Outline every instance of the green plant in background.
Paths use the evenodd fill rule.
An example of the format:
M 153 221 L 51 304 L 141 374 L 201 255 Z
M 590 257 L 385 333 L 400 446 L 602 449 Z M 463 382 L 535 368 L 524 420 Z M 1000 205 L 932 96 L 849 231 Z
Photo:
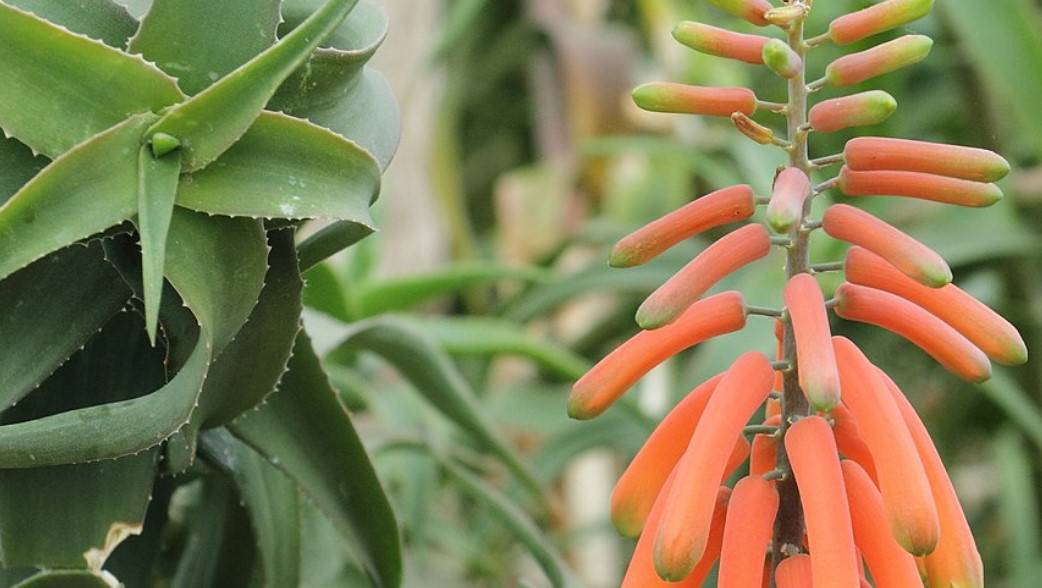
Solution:
M 366 64 L 383 38 L 387 21 L 375 0 L 261 0 L 245 3 L 174 0 L 132 3 L 131 10 L 105 0 L 72 3 L 12 0 L 0 3 L 0 124 L 6 137 L 0 144 L 0 328 L 4 343 L 0 367 L 0 558 L 7 582 L 28 585 L 151 585 L 202 586 L 327 584 L 316 569 L 335 577 L 353 572 L 380 586 L 397 586 L 402 578 L 397 523 L 360 440 L 331 388 L 300 320 L 303 270 L 372 232 L 368 211 L 398 140 L 397 108 L 385 81 Z M 333 221 L 298 244 L 294 234 L 304 218 Z M 305 559 L 321 547 L 333 553 L 318 568 Z

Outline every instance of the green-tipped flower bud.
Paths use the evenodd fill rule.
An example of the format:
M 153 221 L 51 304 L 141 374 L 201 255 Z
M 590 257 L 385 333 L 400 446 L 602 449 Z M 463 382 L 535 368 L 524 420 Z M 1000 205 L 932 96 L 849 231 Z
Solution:
M 802 58 L 784 42 L 777 39 L 772 39 L 765 44 L 763 48 L 763 60 L 764 64 L 782 78 L 788 79 L 797 75 L 802 68 Z

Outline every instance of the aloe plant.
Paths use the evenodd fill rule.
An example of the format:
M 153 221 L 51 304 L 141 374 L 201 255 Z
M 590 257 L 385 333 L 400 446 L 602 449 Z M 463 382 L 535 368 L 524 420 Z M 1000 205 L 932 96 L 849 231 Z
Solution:
M 300 320 L 303 270 L 373 232 L 369 211 L 398 140 L 397 108 L 384 79 L 366 63 L 382 41 L 387 22 L 377 0 L 260 0 L 232 3 L 197 0 L 159 0 L 131 5 L 139 19 L 109 0 L 64 3 L 35 0 L 0 1 L 0 129 L 0 333 L 5 341 L 0 364 L 0 555 L 7 581 L 34 585 L 144 585 L 159 581 L 179 586 L 238 585 L 290 586 L 307 583 L 301 555 L 317 528 L 334 528 L 340 546 L 374 586 L 399 586 L 401 571 L 396 520 L 351 421 L 332 390 Z M 297 229 L 310 218 L 332 221 L 307 239 L 296 239 Z

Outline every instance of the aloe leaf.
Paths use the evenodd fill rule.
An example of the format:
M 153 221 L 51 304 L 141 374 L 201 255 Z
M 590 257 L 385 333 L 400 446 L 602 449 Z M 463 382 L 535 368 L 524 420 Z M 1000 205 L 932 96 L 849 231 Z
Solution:
M 221 561 L 222 547 L 226 542 L 226 534 L 233 525 L 233 514 L 232 510 L 235 498 L 231 485 L 227 480 L 216 476 L 209 476 L 202 479 L 197 486 L 193 488 L 195 501 L 189 507 L 186 518 L 186 524 L 188 531 L 183 550 L 177 562 L 177 566 L 170 584 L 172 588 L 190 588 L 216 586 Z
M 347 361 L 345 355 L 365 351 L 375 353 L 387 361 L 423 395 L 428 402 L 473 439 L 480 448 L 501 460 L 536 498 L 543 500 L 542 486 L 512 446 L 497 433 L 496 428 L 486 419 L 474 392 L 446 354 L 421 332 L 399 320 L 383 318 L 357 324 L 331 355 L 334 360 Z
M 329 0 L 300 26 L 276 44 L 193 97 L 170 109 L 149 129 L 148 134 L 165 133 L 179 139 L 183 146 L 183 162 L 186 172 L 201 169 L 224 152 L 247 131 L 278 87 L 308 56 L 318 45 L 344 18 L 354 5 L 356 0 Z
M 347 323 L 354 321 L 358 314 L 352 303 L 352 299 L 345 283 L 327 263 L 313 267 L 304 275 L 306 282 L 304 292 L 304 302 L 308 309 L 314 310 L 330 316 L 342 322 Z
M 120 223 L 134 215 L 137 207 L 137 155 L 143 131 L 156 117 L 150 113 L 133 117 L 67 152 L 56 159 L 0 207 L 0 279 L 47 254 Z M 5 10 L 0 3 L 0 22 Z
M 214 214 L 290 219 L 323 218 L 347 220 L 370 228 L 372 224 L 368 209 L 379 190 L 380 172 L 375 160 L 358 146 L 331 132 L 306 121 L 280 114 L 264 112 L 260 115 L 242 138 L 210 165 L 183 178 L 176 197 L 179 206 Z
M 85 247 L 77 245 L 59 251 L 0 281 L 0 333 L 18 344 L 7 346 L 0 356 L 0 410 L 6 409 L 32 390 L 83 345 L 114 315 L 127 303 L 130 293 L 115 271 L 104 259 L 100 244 L 95 243 Z
M 200 443 L 201 450 L 223 471 L 232 478 L 247 509 L 262 562 L 265 586 L 295 586 L 299 583 L 301 564 L 301 533 L 297 486 L 292 480 L 252 449 L 223 429 L 214 429 L 203 434 Z
M 307 237 L 299 244 L 298 249 L 300 268 L 302 272 L 306 272 L 322 261 L 360 241 L 374 232 L 373 228 L 369 226 L 347 221 L 338 221 L 323 228 Z
M 138 164 L 138 212 L 137 223 L 142 253 L 142 270 L 146 328 L 150 340 L 154 345 L 164 276 L 164 265 L 166 253 L 166 246 L 180 171 L 180 154 L 177 150 L 157 158 L 153 153 L 153 146 L 144 145 L 139 149 Z
M 4 203 L 20 189 L 27 182 L 48 164 L 49 160 L 42 156 L 34 155 L 30 149 L 15 139 L 0 137 L 0 206 Z
M 75 2 L 56 2 L 52 0 L 3 0 L 8 4 L 34 14 L 55 24 L 63 26 L 72 31 L 100 41 L 114 48 L 121 49 L 125 47 L 129 38 L 134 34 L 138 27 L 138 23 L 127 11 L 124 7 L 109 0 L 79 0 Z
M 262 0 L 250 2 L 215 2 L 211 0 L 155 0 L 141 22 L 140 28 L 129 44 L 129 52 L 141 54 L 177 80 L 182 90 L 192 96 L 248 61 L 274 43 L 276 27 L 280 19 L 279 0 Z
M 1031 586 L 1039 573 L 1039 559 L 1042 554 L 1042 537 L 1037 526 L 1038 514 L 1036 485 L 1033 478 L 1032 463 L 1034 452 L 1029 452 L 1018 433 L 1008 428 L 1001 431 L 994 441 L 993 447 L 999 492 L 999 517 L 1004 524 L 1006 552 L 1008 559 L 1010 585 Z
M 288 474 L 335 525 L 347 540 L 364 548 L 364 552 L 357 554 L 374 584 L 379 586 L 396 587 L 401 583 L 401 558 L 397 524 L 387 499 L 367 455 L 346 411 L 339 403 L 305 334 L 300 332 L 288 372 L 280 382 L 278 391 L 257 410 L 247 412 L 228 425 L 230 431 Z
M 27 579 L 14 585 L 13 588 L 113 588 L 120 585 L 114 577 L 104 572 L 95 572 L 79 570 L 47 570 L 34 575 Z
M 0 79 L 19 81 L 0 85 L 0 125 L 6 132 L 34 150 L 53 158 L 136 114 L 159 110 L 177 102 L 183 97 L 174 80 L 143 60 L 83 36 L 77 35 L 0 1 L 0 38 L 5 39 L 0 51 Z M 96 174 L 108 171 L 107 166 L 99 165 Z

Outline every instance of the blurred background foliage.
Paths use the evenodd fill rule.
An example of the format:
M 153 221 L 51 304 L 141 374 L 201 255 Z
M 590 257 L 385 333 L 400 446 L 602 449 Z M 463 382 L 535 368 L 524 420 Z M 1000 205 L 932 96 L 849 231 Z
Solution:
M 408 586 L 617 586 L 633 543 L 616 537 L 607 515 L 613 481 L 665 411 L 693 386 L 724 368 L 744 349 L 772 350 L 771 321 L 754 319 L 746 330 L 705 344 L 654 371 L 614 409 L 592 422 L 569 421 L 564 413 L 567 389 L 588 366 L 636 330 L 632 317 L 638 303 L 708 242 L 688 242 L 640 269 L 609 270 L 605 261 L 611 244 L 628 231 L 710 190 L 743 182 L 766 194 L 782 153 L 752 143 L 733 131 L 728 121 L 641 113 L 628 100 L 631 86 L 658 78 L 704 85 L 747 85 L 768 101 L 784 99 L 784 84 L 767 71 L 694 53 L 672 42 L 670 29 L 685 18 L 747 31 L 754 28 L 695 0 L 386 0 L 392 29 L 378 60 L 401 102 L 404 136 L 375 212 L 382 231 L 308 273 L 306 322 L 367 442 L 403 525 Z M 895 377 L 924 417 L 953 476 L 984 556 L 989 586 L 1028 587 L 1042 574 L 1038 480 L 1042 462 L 1042 132 L 1042 9 L 1036 0 L 940 0 L 931 16 L 908 28 L 937 42 L 927 62 L 872 82 L 897 98 L 901 108 L 887 123 L 862 133 L 982 146 L 1004 152 L 1016 170 L 1003 184 L 1007 199 L 984 211 L 881 198 L 858 202 L 924 241 L 950 260 L 958 283 L 1017 323 L 1035 354 L 1026 368 L 996 368 L 994 379 L 978 387 L 959 382 L 902 339 L 868 327 L 841 322 L 834 330 L 851 336 Z M 735 275 L 718 289 L 741 288 L 753 304 L 780 304 L 781 257 L 770 257 Z M 866 0 L 821 0 L 815 5 L 809 32 L 822 32 L 833 17 L 871 4 Z M 837 153 L 853 132 L 811 137 L 812 157 Z M 843 251 L 823 239 L 814 243 L 814 262 L 839 260 Z M 809 71 L 820 72 L 840 51 L 829 46 L 813 53 Z M 333 570 L 315 585 L 352 584 L 350 573 Z M 768 112 L 756 118 L 778 127 Z

